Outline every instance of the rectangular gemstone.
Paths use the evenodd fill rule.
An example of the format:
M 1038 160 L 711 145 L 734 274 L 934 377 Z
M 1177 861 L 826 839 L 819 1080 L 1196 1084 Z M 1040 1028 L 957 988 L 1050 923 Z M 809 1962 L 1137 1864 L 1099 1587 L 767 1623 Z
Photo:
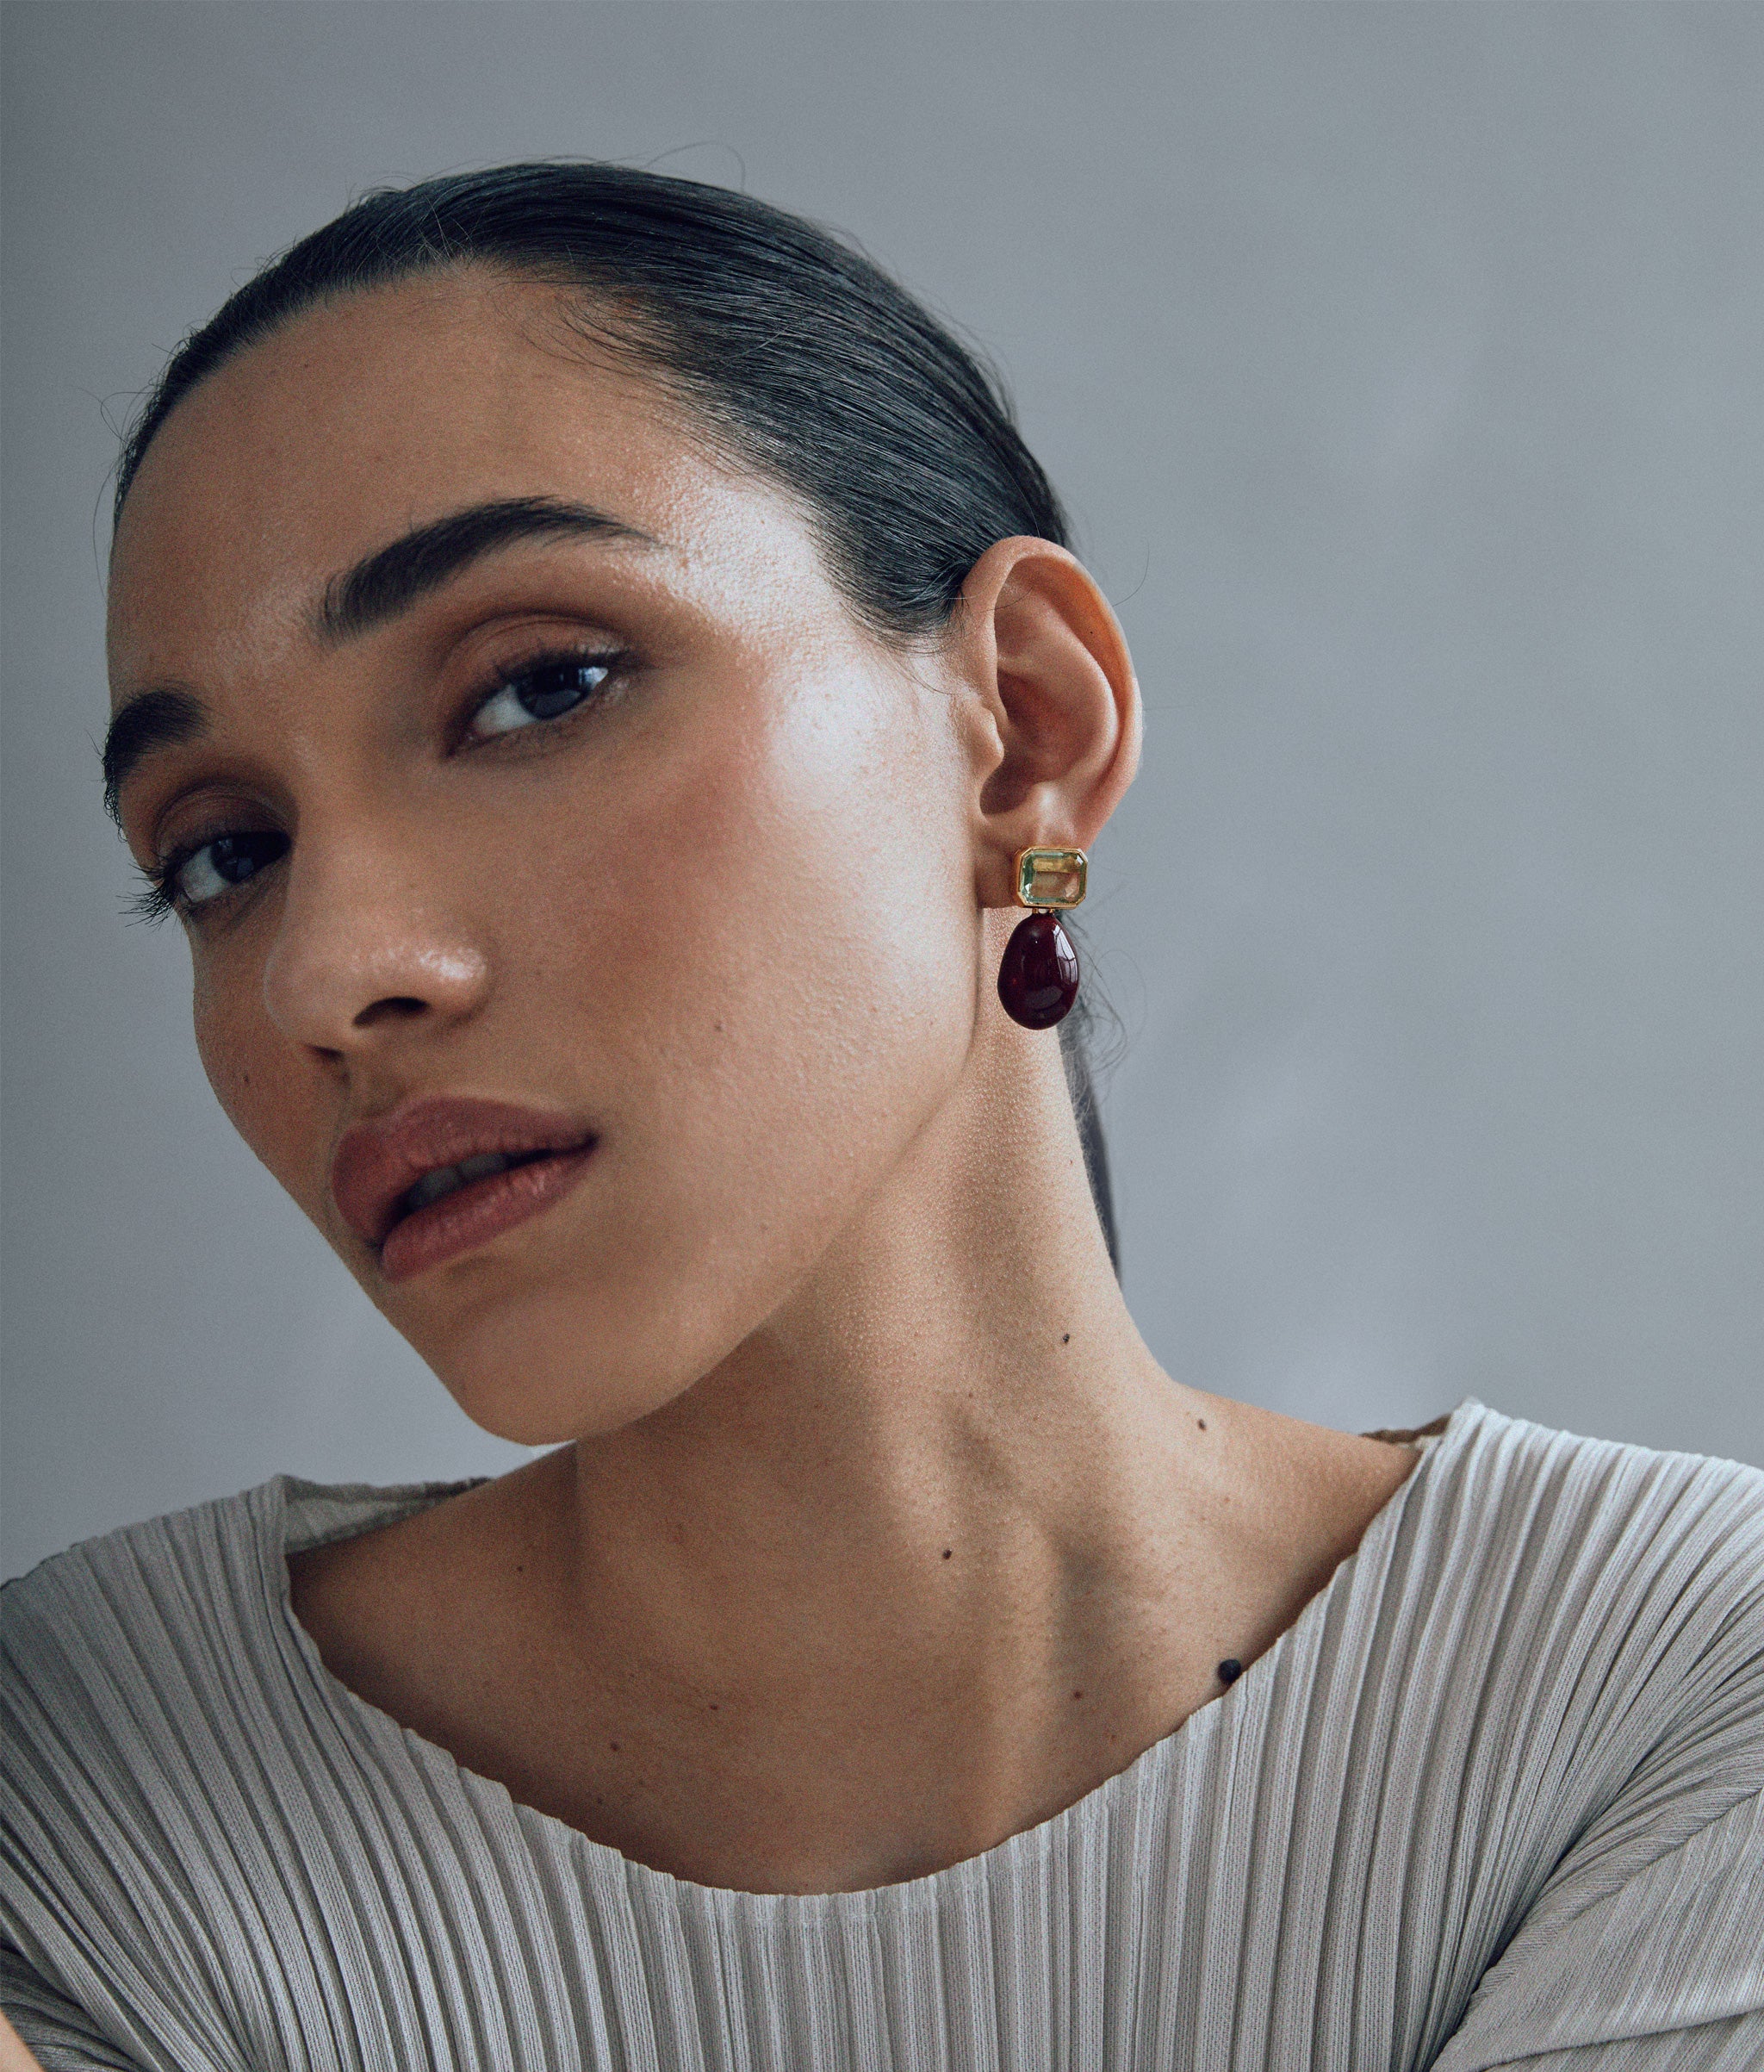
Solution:
M 1032 849 L 1023 852 L 1019 867 L 1019 899 L 1025 905 L 1064 908 L 1077 905 L 1085 893 L 1086 860 L 1082 851 L 1065 849 Z

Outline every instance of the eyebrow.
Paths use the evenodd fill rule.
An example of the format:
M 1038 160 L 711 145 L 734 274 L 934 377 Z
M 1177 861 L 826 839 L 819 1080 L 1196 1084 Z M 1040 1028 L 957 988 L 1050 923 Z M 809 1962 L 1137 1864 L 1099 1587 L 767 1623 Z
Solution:
M 120 793 L 128 776 L 143 759 L 164 748 L 177 745 L 202 734 L 207 724 L 207 712 L 201 701 L 187 690 L 156 688 L 129 699 L 113 717 L 101 751 L 105 807 L 112 819 L 121 824 Z
M 416 529 L 369 556 L 327 584 L 318 617 L 318 632 L 333 644 L 359 636 L 399 614 L 483 556 L 514 542 L 563 536 L 624 540 L 653 547 L 658 544 L 650 536 L 590 506 L 545 497 L 496 500 L 472 506 Z
M 545 496 L 488 500 L 420 526 L 369 555 L 327 582 L 315 616 L 314 631 L 329 645 L 355 638 L 403 613 L 484 556 L 517 542 L 563 537 L 622 540 L 652 547 L 660 545 L 651 536 L 593 507 Z M 106 809 L 119 824 L 121 792 L 135 768 L 150 755 L 201 736 L 209 716 L 196 695 L 178 687 L 144 690 L 123 704 L 112 719 L 101 753 Z

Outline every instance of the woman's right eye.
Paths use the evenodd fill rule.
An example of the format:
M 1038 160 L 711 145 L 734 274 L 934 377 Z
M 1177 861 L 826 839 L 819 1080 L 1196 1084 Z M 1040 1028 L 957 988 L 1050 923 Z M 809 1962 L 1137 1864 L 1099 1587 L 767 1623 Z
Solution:
M 196 908 L 242 885 L 289 850 L 289 837 L 278 831 L 265 830 L 225 833 L 214 837 L 177 860 L 165 874 L 166 887 L 184 907 Z

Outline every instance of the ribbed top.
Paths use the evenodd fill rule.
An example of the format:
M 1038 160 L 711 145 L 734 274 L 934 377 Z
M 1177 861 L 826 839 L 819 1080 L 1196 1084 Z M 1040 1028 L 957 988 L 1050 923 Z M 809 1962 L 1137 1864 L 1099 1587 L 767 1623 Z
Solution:
M 1298 1621 L 1222 1694 L 1076 1804 L 966 1863 L 873 1891 L 791 1896 L 708 1888 L 645 1868 L 512 1797 L 340 1685 L 290 1611 L 285 1554 L 404 1515 L 465 1484 L 327 1487 L 289 1478 L 83 1543 L 6 1587 L 0 1716 L 0 1908 L 5 2007 L 48 2069 L 115 2065 L 183 2072 L 881 2072 L 1421 2068 L 1463 2072 L 1548 2053 L 1548 2072 L 1764 2066 L 1764 1476 L 1751 1468 L 1553 1433 L 1466 1402 Z

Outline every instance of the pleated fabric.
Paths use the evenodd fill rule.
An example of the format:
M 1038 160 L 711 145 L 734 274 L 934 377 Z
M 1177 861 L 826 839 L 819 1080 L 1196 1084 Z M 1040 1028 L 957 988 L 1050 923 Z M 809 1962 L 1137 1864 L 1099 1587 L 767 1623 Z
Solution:
M 46 2067 L 193 2072 L 1094 2072 L 1155 2067 L 1216 2072 L 1472 2072 L 1523 2063 L 1533 2072 L 1750 2072 L 1764 2066 L 1764 1475 L 1747 1467 L 1554 1433 L 1466 1402 L 1298 1622 L 1220 1696 L 1075 1805 L 966 1863 L 874 1891 L 785 1896 L 702 1887 L 646 1868 L 528 1808 L 351 1693 L 328 1673 L 289 1606 L 286 1552 L 387 1522 L 466 1485 L 326 1487 L 291 1478 L 82 1543 L 0 1592 L 0 1999 Z

